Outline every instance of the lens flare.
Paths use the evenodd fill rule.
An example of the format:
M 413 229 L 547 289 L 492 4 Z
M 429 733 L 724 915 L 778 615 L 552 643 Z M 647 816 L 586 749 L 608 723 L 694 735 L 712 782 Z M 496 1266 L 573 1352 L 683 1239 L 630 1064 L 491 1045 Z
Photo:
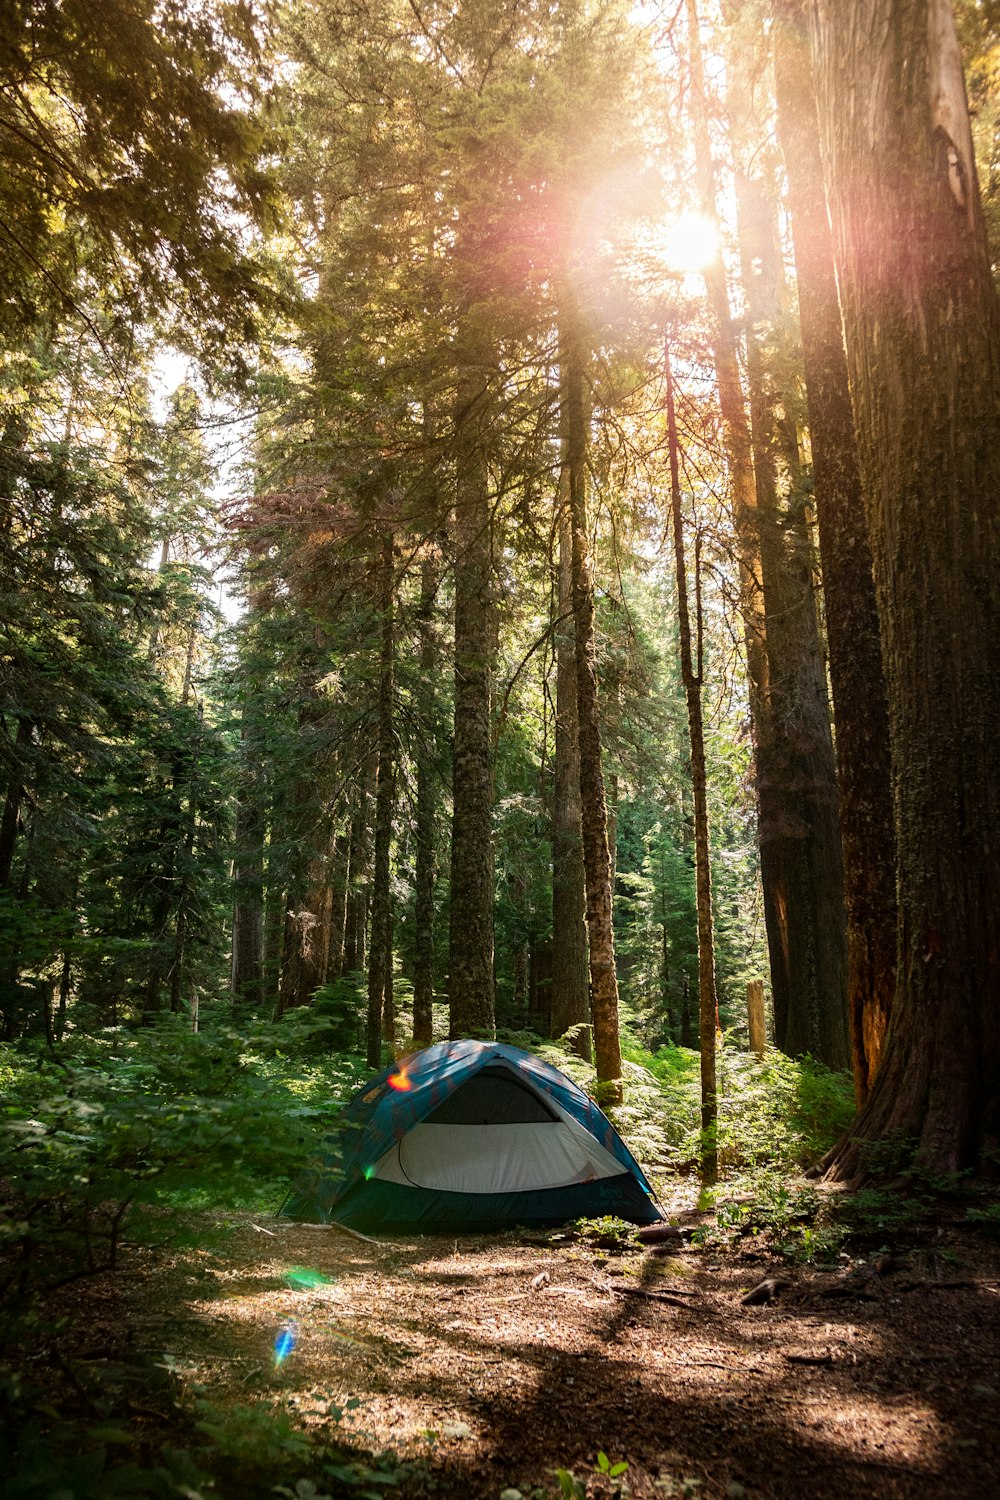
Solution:
M 295 1348 L 297 1339 L 297 1326 L 294 1322 L 290 1321 L 283 1324 L 276 1337 L 274 1347 L 274 1366 L 278 1369 Z
M 376 1169 L 374 1165 L 370 1165 L 365 1168 L 363 1176 L 365 1180 L 371 1180 L 374 1178 Z
M 413 1083 L 404 1070 L 400 1069 L 397 1073 L 389 1076 L 387 1080 L 389 1087 L 399 1092 L 410 1091 L 413 1087 Z
M 320 1272 L 307 1268 L 295 1266 L 289 1269 L 285 1274 L 286 1283 L 294 1290 L 308 1290 L 318 1288 L 329 1284 L 329 1279 Z

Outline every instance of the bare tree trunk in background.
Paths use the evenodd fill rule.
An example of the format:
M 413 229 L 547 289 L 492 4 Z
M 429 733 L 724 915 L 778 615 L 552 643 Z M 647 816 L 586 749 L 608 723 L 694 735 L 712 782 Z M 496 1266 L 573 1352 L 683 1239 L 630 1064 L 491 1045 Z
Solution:
M 16 846 L 21 804 L 24 792 L 20 777 L 16 771 L 8 786 L 0 828 L 0 888 L 9 885 Z M 19 717 L 14 742 L 14 762 L 29 749 L 32 741 L 33 726 L 28 717 Z
M 795 258 L 835 722 L 848 925 L 848 994 L 855 1089 L 859 1106 L 864 1102 L 879 1066 L 891 1012 L 896 966 L 895 834 L 893 826 L 888 715 L 870 547 L 865 516 L 821 160 L 804 0 L 778 0 L 773 39 L 779 136 L 785 161 Z
M 325 982 L 330 983 L 340 978 L 344 972 L 348 885 L 350 878 L 350 832 L 340 827 L 334 838 L 332 855 L 330 917 L 330 931 Z
M 711 324 L 711 340 L 732 498 L 746 658 L 751 730 L 753 740 L 759 821 L 777 818 L 777 809 L 770 806 L 775 784 L 766 772 L 766 757 L 771 738 L 769 725 L 770 701 L 759 526 L 750 430 L 740 372 L 737 341 L 724 264 L 719 251 L 703 271 Z M 697 184 L 702 215 L 713 223 L 718 223 L 715 170 L 708 122 L 709 115 L 696 0 L 685 0 L 691 76 L 691 125 L 695 152 Z M 766 909 L 770 877 L 766 852 L 761 848 L 761 881 Z
M 371 927 L 368 982 L 367 1059 L 368 1068 L 378 1068 L 381 1064 L 383 1039 L 393 1048 L 395 1043 L 395 1017 L 393 1000 L 391 878 L 390 858 L 395 796 L 395 763 L 393 709 L 394 683 L 394 553 L 392 534 L 387 532 L 383 539 L 380 578 L 381 645 L 378 696 L 378 726 L 373 875 L 371 906 Z
M 560 363 L 561 394 L 566 413 L 566 465 L 569 475 L 569 505 L 572 528 L 572 599 L 575 635 L 582 829 L 595 1065 L 603 1102 L 614 1103 L 622 1099 L 622 1070 L 619 1029 L 618 994 L 612 915 L 611 860 L 608 839 L 608 817 L 604 783 L 596 667 L 593 584 L 590 570 L 586 486 L 587 437 L 584 380 L 585 353 L 574 293 L 567 285 L 561 294 Z
M 718 1023 L 711 884 L 711 854 L 702 696 L 704 674 L 702 614 L 696 550 L 696 635 L 692 638 L 689 604 L 679 460 L 679 448 L 669 334 L 664 339 L 664 365 L 670 471 L 671 515 L 677 594 L 680 666 L 687 710 L 694 817 L 699 989 L 699 1036 L 701 1096 L 701 1174 L 703 1185 L 712 1186 L 718 1178 L 716 1040 Z
M 865 1142 L 917 1141 L 916 1165 L 935 1174 L 995 1165 L 1000 1126 L 1000 790 L 1000 507 L 1000 319 L 981 210 L 959 49 L 946 0 L 819 0 L 812 5 L 814 60 L 824 166 L 882 639 L 893 763 L 899 933 L 897 985 L 883 1061 L 858 1121 L 832 1161 L 842 1176 L 866 1175 Z
M 564 435 L 559 487 L 557 524 L 558 556 L 557 625 L 555 635 L 556 695 L 552 856 L 552 949 L 551 1034 L 558 1039 L 573 1027 L 580 1027 L 574 1048 L 580 1056 L 591 1059 L 589 972 L 587 944 L 585 881 L 582 842 L 582 821 L 575 646 L 572 606 L 572 525 L 569 501 L 569 471 L 566 459 L 567 442 Z
M 312 995 L 322 982 L 321 964 L 322 912 L 329 881 L 328 860 L 329 833 L 324 817 L 310 829 L 307 835 L 309 847 L 304 875 L 288 893 L 276 1019 L 292 1009 L 309 1003 Z M 299 795 L 303 801 L 311 796 L 311 786 L 302 786 Z
M 260 1006 L 263 1000 L 264 841 L 265 817 L 260 785 L 261 769 L 259 761 L 249 750 L 246 724 L 241 732 L 241 752 L 235 821 L 233 884 L 234 895 L 232 935 L 231 992 L 233 1005 Z
M 455 678 L 449 966 L 450 1036 L 489 1038 L 495 1035 L 493 956 L 494 950 L 493 760 L 491 737 L 491 701 L 497 634 L 492 548 L 492 522 L 486 453 L 485 412 L 488 390 L 480 376 L 471 373 L 459 390 L 455 424 L 457 479 L 454 522 L 455 630 Z
M 369 825 L 369 817 L 375 782 L 376 757 L 372 755 L 361 772 L 351 824 L 350 879 L 347 909 L 345 947 L 345 972 L 363 972 L 366 967 L 368 919 L 368 892 L 371 875 L 371 831 Z
M 414 912 L 413 1043 L 417 1049 L 431 1045 L 433 1037 L 434 928 L 434 904 L 436 865 L 434 842 L 437 801 L 435 767 L 433 755 L 433 707 L 439 656 L 433 622 L 433 614 L 438 585 L 438 571 L 434 556 L 428 550 L 422 560 L 418 624 L 420 675 L 428 721 L 421 725 L 416 758 L 416 779 Z

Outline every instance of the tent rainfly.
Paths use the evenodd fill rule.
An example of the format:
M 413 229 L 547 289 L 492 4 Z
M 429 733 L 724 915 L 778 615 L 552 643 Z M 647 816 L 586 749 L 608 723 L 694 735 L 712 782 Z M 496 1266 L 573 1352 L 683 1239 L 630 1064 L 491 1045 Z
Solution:
M 367 1229 L 427 1231 L 498 1228 L 520 1224 L 559 1224 L 578 1217 L 614 1215 L 641 1225 L 656 1222 L 662 1217 L 645 1176 L 610 1122 L 582 1090 L 561 1071 L 514 1046 L 463 1040 L 436 1044 L 381 1072 L 349 1101 L 317 1159 L 299 1178 L 279 1212 L 294 1219 Z

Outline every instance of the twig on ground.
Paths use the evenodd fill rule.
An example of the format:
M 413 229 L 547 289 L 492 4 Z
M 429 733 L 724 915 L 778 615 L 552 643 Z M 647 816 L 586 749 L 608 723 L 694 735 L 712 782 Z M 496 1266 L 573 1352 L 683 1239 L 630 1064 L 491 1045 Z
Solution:
M 698 1295 L 691 1292 L 684 1292 L 676 1294 L 672 1292 L 658 1292 L 648 1291 L 643 1288 L 628 1286 L 620 1286 L 594 1278 L 594 1285 L 608 1293 L 623 1296 L 632 1296 L 663 1303 L 685 1309 L 690 1310 L 692 1304 L 682 1298 Z
M 335 1230 L 356 1240 L 382 1248 L 386 1248 L 385 1243 L 335 1221 L 327 1223 L 314 1223 L 295 1221 L 290 1221 L 295 1223 L 296 1228 L 315 1230 Z

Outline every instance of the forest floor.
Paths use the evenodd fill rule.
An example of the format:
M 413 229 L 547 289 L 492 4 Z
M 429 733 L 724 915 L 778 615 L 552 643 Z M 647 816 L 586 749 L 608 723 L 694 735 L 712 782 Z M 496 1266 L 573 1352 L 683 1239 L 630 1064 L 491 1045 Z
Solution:
M 86 1397 L 88 1359 L 121 1366 L 131 1430 L 147 1453 L 185 1439 L 199 1413 L 232 1457 L 231 1486 L 222 1479 L 221 1494 L 270 1495 L 274 1479 L 254 1481 L 254 1445 L 286 1445 L 285 1493 L 315 1496 L 295 1439 L 302 1426 L 356 1458 L 393 1454 L 376 1466 L 366 1492 L 497 1500 L 504 1490 L 569 1497 L 825 1497 L 905 1500 L 996 1493 L 1000 1468 L 1000 1246 L 959 1224 L 926 1226 L 888 1257 L 861 1255 L 830 1270 L 788 1263 L 753 1235 L 729 1243 L 601 1250 L 570 1233 L 400 1238 L 369 1244 L 332 1229 L 229 1213 L 216 1246 L 136 1258 L 126 1272 L 76 1290 L 73 1340 L 55 1355 Z M 619 1478 L 598 1472 L 598 1453 L 629 1466 Z M 693 1212 L 677 1216 L 691 1227 L 707 1220 Z M 349 1492 L 329 1478 L 317 1491 Z M 745 1294 L 770 1279 L 755 1304 Z

